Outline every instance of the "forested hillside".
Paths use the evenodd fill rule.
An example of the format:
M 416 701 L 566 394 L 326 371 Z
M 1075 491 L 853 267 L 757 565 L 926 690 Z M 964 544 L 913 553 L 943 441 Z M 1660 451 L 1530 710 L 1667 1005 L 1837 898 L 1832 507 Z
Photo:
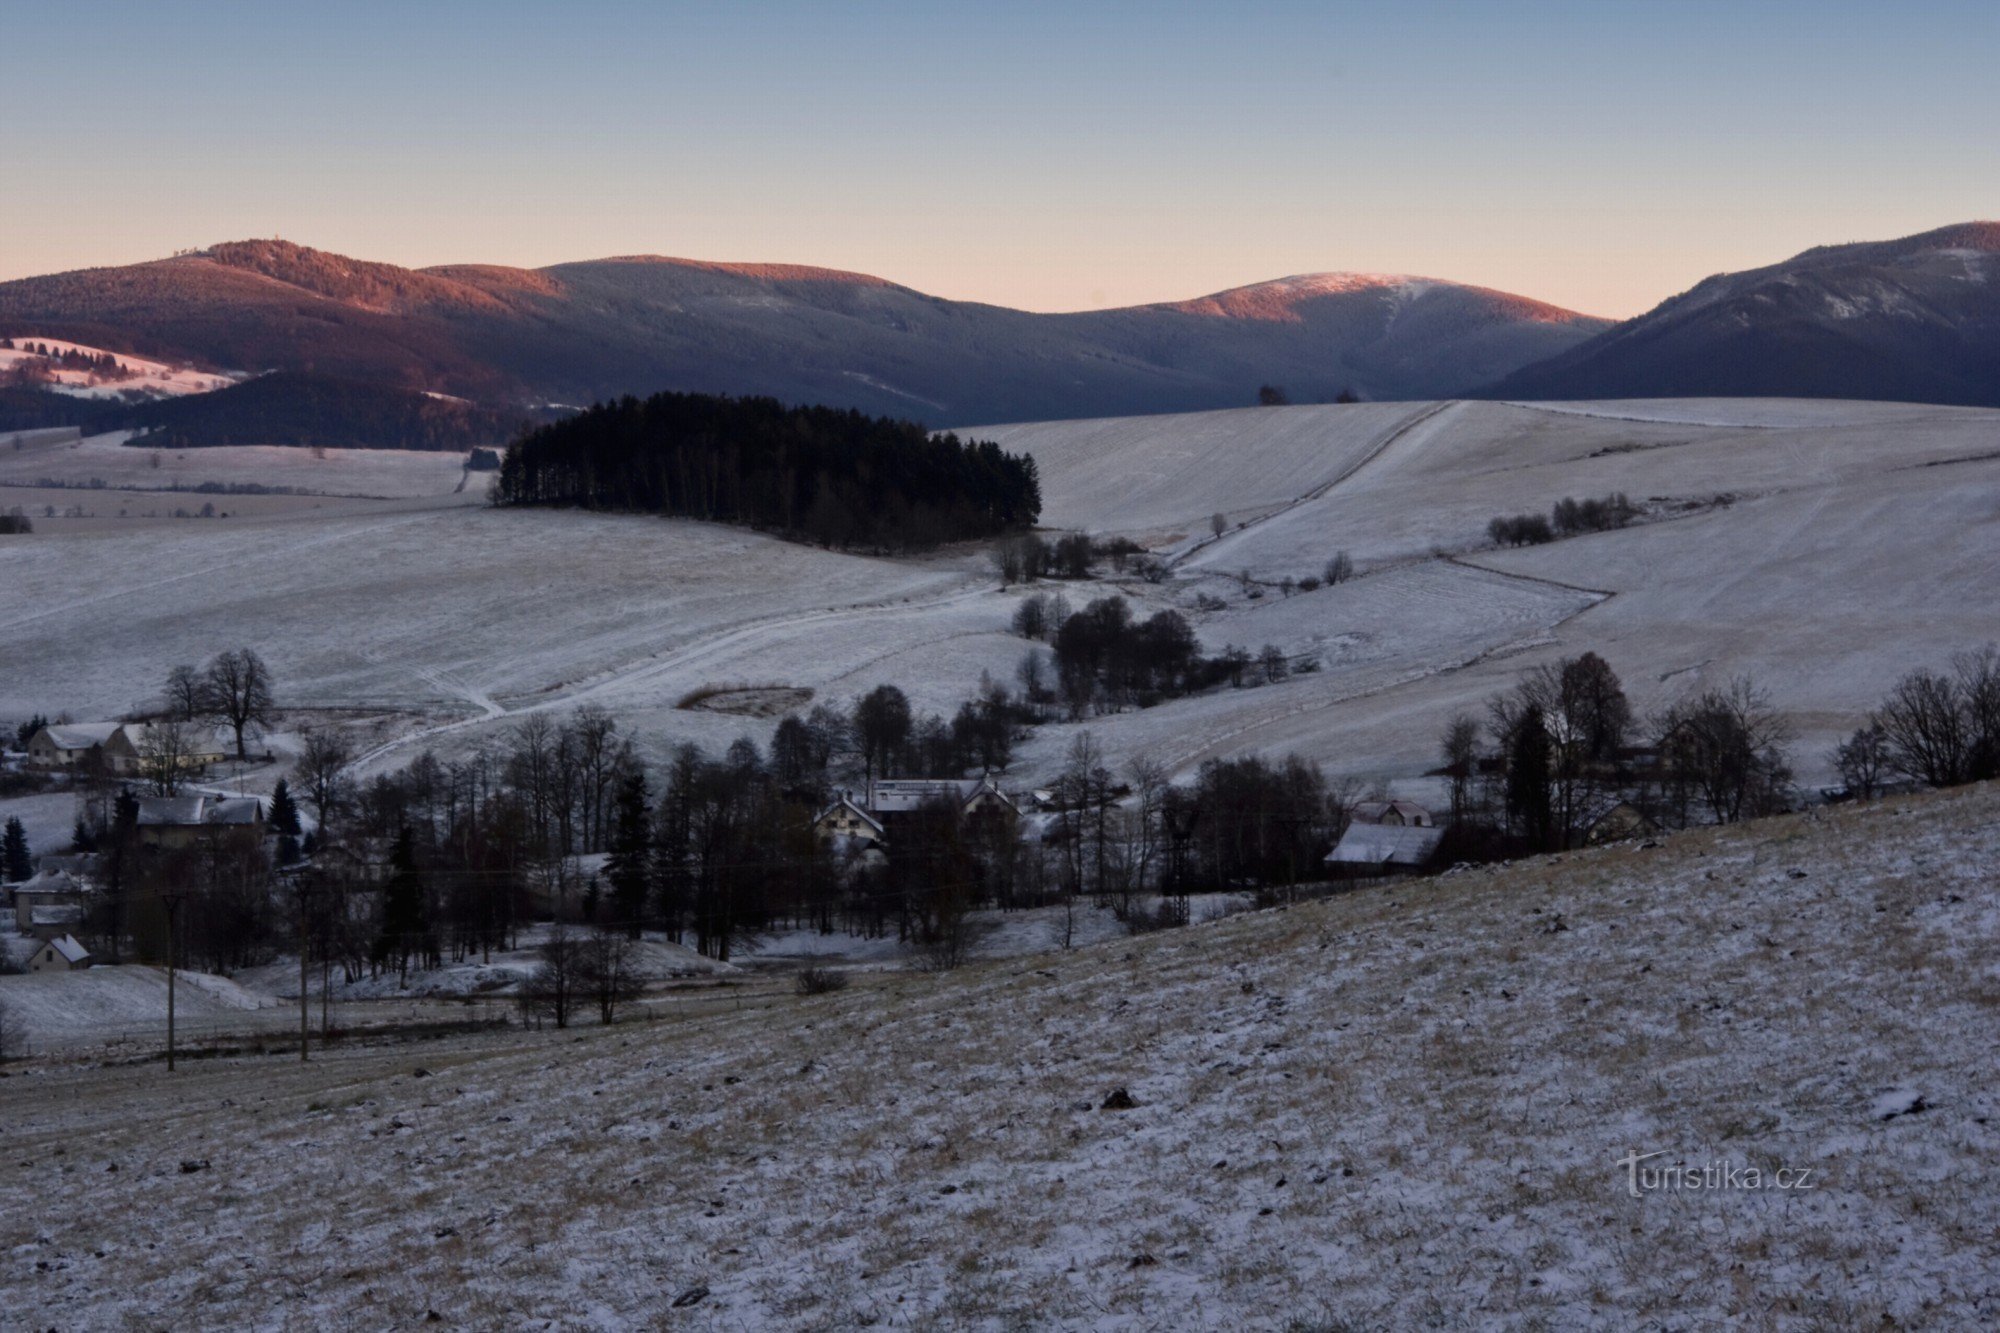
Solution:
M 496 499 L 504 505 L 548 504 L 663 514 L 745 525 L 830 546 L 887 549 L 921 548 L 1033 526 L 1042 505 L 1034 460 L 1006 453 L 990 442 L 961 441 L 954 435 L 933 437 L 920 424 L 824 407 L 789 407 L 773 399 L 666 393 L 642 400 L 628 397 L 540 428 L 514 443 L 503 460 Z
M 211 393 L 149 404 L 130 410 L 121 423 L 150 431 L 144 442 L 153 447 L 183 448 L 228 445 L 279 445 L 455 451 L 501 444 L 523 424 L 507 414 L 463 401 L 387 386 L 304 373 L 279 372 Z

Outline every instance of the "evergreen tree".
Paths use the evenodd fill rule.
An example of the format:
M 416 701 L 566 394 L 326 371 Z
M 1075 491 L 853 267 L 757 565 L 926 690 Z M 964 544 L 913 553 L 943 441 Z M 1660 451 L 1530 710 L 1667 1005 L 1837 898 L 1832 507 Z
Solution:
M 1508 815 L 1516 830 L 1539 850 L 1551 850 L 1553 815 L 1550 788 L 1552 770 L 1550 741 L 1544 713 L 1538 705 L 1530 705 L 1521 712 L 1508 743 L 1505 798 Z
M 638 939 L 652 888 L 652 826 L 649 789 L 643 771 L 634 771 L 621 782 L 616 798 L 609 854 L 605 868 L 615 923 L 622 925 L 628 938 Z
M 271 797 L 268 819 L 278 835 L 278 860 L 281 865 L 294 864 L 300 857 L 299 839 L 301 824 L 297 806 L 290 793 L 287 779 L 280 778 Z
M 628 397 L 536 429 L 512 445 L 502 461 L 495 495 L 502 504 L 554 504 L 684 516 L 757 527 L 832 547 L 918 548 L 1030 528 L 1042 507 L 1038 473 L 1032 457 L 1006 454 L 995 444 L 934 435 L 916 423 L 821 407 L 789 407 L 772 399 L 662 393 L 642 401 Z
M 28 879 L 33 875 L 33 864 L 24 827 L 20 818 L 8 818 L 5 827 L 4 838 L 0 838 L 0 878 L 16 882 Z
M 377 964 L 386 963 L 392 956 L 397 962 L 402 982 L 406 983 L 410 955 L 414 952 L 431 953 L 423 879 L 417 865 L 414 841 L 411 830 L 406 824 L 399 831 L 391 856 L 391 874 L 384 890 L 381 930 L 374 951 Z

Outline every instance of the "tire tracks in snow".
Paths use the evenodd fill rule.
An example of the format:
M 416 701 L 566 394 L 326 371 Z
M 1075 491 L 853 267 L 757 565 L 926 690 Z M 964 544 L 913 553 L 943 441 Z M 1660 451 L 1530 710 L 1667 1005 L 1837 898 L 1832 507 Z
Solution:
M 1427 405 L 1388 430 L 1380 440 L 1363 455 L 1331 478 L 1268 513 L 1237 528 L 1201 539 L 1168 561 L 1169 569 L 1177 569 L 1197 554 L 1244 534 L 1326 496 L 1378 459 L 1394 444 L 1422 425 L 1433 420 L 1450 408 L 1464 406 L 1460 400 L 1445 400 Z
M 613 692 L 643 685 L 678 671 L 698 669 L 780 635 L 788 637 L 828 622 L 881 619 L 925 614 L 987 595 L 991 590 L 982 583 L 972 586 L 957 585 L 942 593 L 921 598 L 788 613 L 755 619 L 697 639 L 682 647 L 566 685 L 559 683 L 531 702 L 510 708 L 449 672 L 432 669 L 417 672 L 423 679 L 481 709 L 480 715 L 428 726 L 379 744 L 351 761 L 346 771 L 361 776 L 385 758 L 410 746 L 481 724 L 574 707 Z

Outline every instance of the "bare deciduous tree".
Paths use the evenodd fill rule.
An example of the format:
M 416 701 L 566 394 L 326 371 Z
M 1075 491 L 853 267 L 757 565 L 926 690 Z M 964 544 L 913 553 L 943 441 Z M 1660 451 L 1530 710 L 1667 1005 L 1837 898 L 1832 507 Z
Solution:
M 313 806 L 317 825 L 323 837 L 337 814 L 345 792 L 345 771 L 351 756 L 345 742 L 331 730 L 316 729 L 307 732 L 297 770 L 298 777 L 308 800 Z
M 256 652 L 246 647 L 219 654 L 208 666 L 204 680 L 207 711 L 232 729 L 237 759 L 246 758 L 245 733 L 253 725 L 268 724 L 275 705 L 269 669 Z
M 1702 805 L 1715 823 L 1727 823 L 1782 811 L 1789 801 L 1792 774 L 1785 752 L 1791 729 L 1748 677 L 1740 677 L 1724 688 L 1713 688 L 1673 706 L 1659 720 L 1657 745 L 1666 792 L 1684 823 L 1691 806 Z
M 1889 764 L 1889 746 L 1887 736 L 1880 722 L 1872 714 L 1867 722 L 1836 748 L 1833 760 L 1849 795 L 1860 800 L 1870 800 L 1880 792 Z
M 525 1013 L 549 1019 L 558 1028 L 566 1028 L 578 1002 L 585 969 L 585 944 L 558 920 L 540 949 L 541 960 L 535 970 L 520 984 L 519 1001 Z
M 190 728 L 176 717 L 146 725 L 138 746 L 140 771 L 157 795 L 169 797 L 177 795 L 182 784 L 194 775 L 199 765 L 195 753 L 195 740 Z
M 186 723 L 210 714 L 206 680 L 194 666 L 184 664 L 173 667 L 168 675 L 165 692 L 165 700 L 170 716 Z
M 626 933 L 614 923 L 608 928 L 596 930 L 582 942 L 579 960 L 578 990 L 596 1005 L 601 1022 L 608 1025 L 615 1020 L 617 1008 L 640 995 L 641 986 L 633 968 L 633 951 Z

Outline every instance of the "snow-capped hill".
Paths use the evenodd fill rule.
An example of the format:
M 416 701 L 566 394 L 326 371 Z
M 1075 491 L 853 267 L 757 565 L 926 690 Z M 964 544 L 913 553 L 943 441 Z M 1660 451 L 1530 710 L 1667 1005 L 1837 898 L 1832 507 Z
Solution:
M 2000 248 L 2000 222 L 1973 222 L 1889 241 L 1817 247 L 1776 265 L 1710 277 L 1653 310 L 1541 364 L 1516 372 L 1495 386 L 1496 395 L 1520 398 L 1700 396 L 1795 396 L 1848 397 L 1990 406 L 2000 404 L 2000 284 L 1992 281 Z

